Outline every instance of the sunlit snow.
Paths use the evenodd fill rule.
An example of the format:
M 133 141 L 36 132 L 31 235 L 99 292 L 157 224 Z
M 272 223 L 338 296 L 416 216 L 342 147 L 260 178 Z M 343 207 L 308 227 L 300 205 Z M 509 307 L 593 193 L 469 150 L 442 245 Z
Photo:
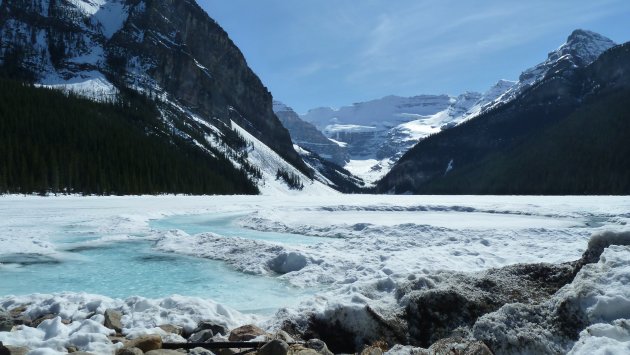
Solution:
M 373 290 L 373 283 L 387 281 L 390 285 L 438 270 L 479 271 L 516 263 L 563 262 L 579 259 L 591 234 L 598 231 L 628 229 L 630 199 L 626 197 L 392 196 L 321 194 L 317 196 L 234 196 L 80 197 L 76 196 L 42 197 L 2 196 L 0 202 L 0 307 L 30 303 L 29 310 L 34 316 L 45 314 L 51 306 L 66 319 L 76 320 L 69 326 L 52 319 L 38 329 L 26 328 L 15 334 L 0 333 L 0 341 L 10 344 L 55 348 L 77 334 L 92 334 L 94 340 L 81 349 L 104 349 L 111 346 L 99 335 L 109 332 L 98 326 L 105 308 L 123 309 L 134 317 L 123 319 L 126 334 L 160 333 L 156 325 L 169 322 L 192 328 L 199 319 L 216 319 L 232 327 L 250 320 L 273 327 L 273 311 L 280 308 L 325 309 L 335 304 L 367 303 L 376 306 L 396 303 L 391 289 Z M 583 335 L 576 349 L 592 347 L 592 335 Z M 45 341 L 47 331 L 53 335 Z

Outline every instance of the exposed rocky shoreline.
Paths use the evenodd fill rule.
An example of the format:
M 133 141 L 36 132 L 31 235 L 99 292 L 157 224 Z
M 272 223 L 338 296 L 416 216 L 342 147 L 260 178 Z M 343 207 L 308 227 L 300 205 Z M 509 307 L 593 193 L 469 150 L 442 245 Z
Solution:
M 127 334 L 125 321 L 135 316 L 127 310 L 109 308 L 82 315 L 79 319 L 66 318 L 52 307 L 50 313 L 40 314 L 32 311 L 31 304 L 0 304 L 0 332 L 25 336 L 31 331 L 44 331 L 48 339 L 62 333 L 67 337 L 83 327 L 95 328 L 89 335 L 79 334 L 60 344 L 68 353 L 83 354 L 101 352 L 83 351 L 89 343 L 99 339 L 110 344 L 114 354 L 235 354 L 245 352 L 253 354 L 327 354 L 338 353 L 383 354 L 444 354 L 577 353 L 586 353 L 594 340 L 611 339 L 604 344 L 612 349 L 630 349 L 630 232 L 615 233 L 607 232 L 593 236 L 581 259 L 564 264 L 517 264 L 476 273 L 438 271 L 430 276 L 410 277 L 406 282 L 397 284 L 378 281 L 377 289 L 391 288 L 396 296 L 396 306 L 379 309 L 363 304 L 332 307 L 323 312 L 305 312 L 298 317 L 291 310 L 280 310 L 275 317 L 274 325 L 262 329 L 253 324 L 230 327 L 215 320 L 201 320 L 194 326 L 187 324 L 159 324 L 147 334 Z M 257 342 L 252 348 L 215 349 L 211 351 L 199 347 L 186 350 L 171 344 L 232 342 Z M 0 354 L 26 354 L 31 350 L 25 347 L 4 345 L 0 349 Z M 58 352 L 35 351 L 29 354 L 56 354 Z

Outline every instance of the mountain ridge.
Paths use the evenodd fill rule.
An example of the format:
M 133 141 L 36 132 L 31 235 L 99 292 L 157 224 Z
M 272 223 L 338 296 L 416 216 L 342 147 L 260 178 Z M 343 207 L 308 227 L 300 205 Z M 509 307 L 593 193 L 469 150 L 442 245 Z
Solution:
M 593 62 L 585 67 L 570 67 L 550 72 L 541 80 L 528 87 L 514 99 L 452 129 L 425 139 L 404 155 L 390 172 L 378 184 L 377 190 L 381 192 L 442 193 L 483 194 L 492 193 L 505 194 L 628 193 L 630 186 L 617 183 L 618 176 L 630 177 L 623 164 L 618 164 L 620 152 L 625 152 L 628 130 L 623 128 L 627 111 L 623 106 L 630 86 L 630 43 L 609 48 Z M 577 151 L 585 152 L 584 165 L 572 158 Z M 573 177 L 562 180 L 555 176 L 567 176 L 557 171 L 562 168 Z M 597 129 L 593 124 L 599 118 L 603 127 L 619 127 L 615 128 Z M 555 137 L 557 144 L 546 141 L 539 137 Z M 592 159 L 596 151 L 605 152 L 596 159 Z M 572 137 L 583 137 L 585 141 L 575 141 Z M 541 146 L 550 147 L 546 152 Z M 521 180 L 525 176 L 530 178 L 525 181 Z M 621 99 L 615 103 L 614 97 Z
M 484 93 L 467 92 L 458 96 L 440 95 L 419 95 L 407 98 L 392 95 L 335 109 L 322 107 L 311 110 L 300 116 L 303 120 L 313 123 L 328 137 L 346 143 L 352 162 L 345 166 L 357 176 L 365 178 L 367 182 L 374 182 L 386 174 L 397 160 L 419 141 L 431 135 L 458 125 L 487 111 L 492 110 L 511 101 L 525 90 L 541 80 L 549 72 L 569 67 L 578 68 L 588 64 L 603 52 L 614 45 L 613 41 L 597 33 L 578 29 L 571 33 L 564 44 L 555 50 L 548 53 L 546 60 L 522 72 L 517 82 L 501 79 Z M 408 110 L 418 98 L 443 99 L 432 111 Z M 408 100 L 410 104 L 406 106 L 404 100 Z M 353 164 L 363 169 L 353 168 Z
M 268 191 L 278 191 L 283 182 L 276 180 L 277 171 L 255 165 L 251 159 L 252 141 L 246 143 L 236 126 L 241 127 L 254 138 L 267 146 L 284 161 L 282 170 L 299 177 L 307 188 L 319 183 L 312 180 L 313 172 L 295 151 L 288 132 L 273 113 L 271 94 L 247 64 L 246 60 L 224 30 L 194 1 L 153 0 L 149 1 L 129 0 L 68 1 L 42 0 L 23 1 L 5 0 L 0 8 L 0 71 L 3 76 L 82 95 L 96 101 L 113 102 L 127 89 L 149 97 L 155 103 L 159 115 L 165 126 L 163 133 L 180 137 L 204 154 L 225 156 L 236 169 L 244 169 L 251 180 L 265 191 L 265 186 L 277 186 Z

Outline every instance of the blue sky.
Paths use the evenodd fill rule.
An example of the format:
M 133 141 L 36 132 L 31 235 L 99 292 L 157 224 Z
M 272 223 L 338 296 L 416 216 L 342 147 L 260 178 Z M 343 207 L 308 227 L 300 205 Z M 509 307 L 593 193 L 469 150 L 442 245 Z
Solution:
M 598 32 L 619 43 L 630 41 L 630 0 L 578 0 L 478 1 L 426 0 L 197 0 L 200 4 L 228 33 L 244 54 L 251 68 L 257 73 L 276 99 L 284 102 L 301 113 L 318 106 L 337 107 L 390 95 L 447 94 L 456 95 L 465 91 L 484 91 L 500 78 L 516 80 L 521 71 L 545 59 L 548 52 L 560 46 L 574 29 L 581 28 Z

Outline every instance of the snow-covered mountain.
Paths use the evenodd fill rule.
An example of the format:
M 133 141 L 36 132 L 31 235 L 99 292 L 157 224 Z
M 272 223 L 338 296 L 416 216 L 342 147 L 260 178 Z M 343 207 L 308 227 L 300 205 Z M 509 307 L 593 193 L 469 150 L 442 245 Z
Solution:
M 566 195 L 579 194 L 626 194 L 630 189 L 630 166 L 623 163 L 630 154 L 628 143 L 630 139 L 630 105 L 630 42 L 606 50 L 591 64 L 581 67 L 570 66 L 548 72 L 544 78 L 508 102 L 458 126 L 422 140 L 404 155 L 384 178 L 378 182 L 377 191 L 390 193 L 453 194 Z
M 381 99 L 358 103 L 336 109 L 325 107 L 315 108 L 302 115 L 302 119 L 313 124 L 328 137 L 345 145 L 350 155 L 350 162 L 344 167 L 370 184 L 386 174 L 397 160 L 420 140 L 430 135 L 435 134 L 511 101 L 527 89 L 542 80 L 547 74 L 573 68 L 581 68 L 591 63 L 602 53 L 616 44 L 609 39 L 591 31 L 575 30 L 563 45 L 548 54 L 548 58 L 539 64 L 524 71 L 517 82 L 500 80 L 483 94 L 475 92 L 467 92 L 458 96 L 440 95 L 425 95 L 410 97 L 387 96 Z
M 98 101 L 116 101 L 119 96 L 134 92 L 149 97 L 160 113 L 168 130 L 163 132 L 184 138 L 203 153 L 221 160 L 227 160 L 237 168 L 244 170 L 263 192 L 290 191 L 278 174 L 295 177 L 304 185 L 304 189 L 319 193 L 329 188 L 312 179 L 314 173 L 295 150 L 288 133 L 272 111 L 272 95 L 248 66 L 242 54 L 219 25 L 194 1 L 86 0 L 55 1 L 51 0 L 0 0 L 0 73 L 7 73 L 11 78 L 73 92 Z
M 602 53 L 616 45 L 616 43 L 606 37 L 594 32 L 581 29 L 577 29 L 570 34 L 565 43 L 555 50 L 549 53 L 547 59 L 533 67 L 522 72 L 517 83 L 504 92 L 504 93 L 483 108 L 485 110 L 499 106 L 504 103 L 510 101 L 527 89 L 543 79 L 546 75 L 577 68 L 584 67 L 596 60 Z
M 349 158 L 345 145 L 328 138 L 312 124 L 302 120 L 296 112 L 290 107 L 278 101 L 274 101 L 273 108 L 275 113 L 285 128 L 289 131 L 293 142 L 301 147 L 312 151 L 316 151 L 322 157 L 341 166 L 345 165 Z
M 346 170 L 342 168 L 349 160 L 349 156 L 345 144 L 328 138 L 313 125 L 300 119 L 299 115 L 290 107 L 278 101 L 274 101 L 274 111 L 282 123 L 289 131 L 297 152 L 301 155 L 302 159 L 315 171 L 315 178 L 329 186 L 334 187 L 336 190 L 344 192 L 357 192 L 364 186 L 364 182 Z
M 388 96 L 380 99 L 355 104 L 337 109 L 327 108 L 312 109 L 300 117 L 304 120 L 312 123 L 328 137 L 346 146 L 350 155 L 350 160 L 344 167 L 369 183 L 373 183 L 389 171 L 391 165 L 422 138 L 453 126 L 479 113 L 483 107 L 501 95 L 515 83 L 505 80 L 501 80 L 485 93 L 467 92 L 458 96 L 440 95 L 422 95 L 411 97 Z

